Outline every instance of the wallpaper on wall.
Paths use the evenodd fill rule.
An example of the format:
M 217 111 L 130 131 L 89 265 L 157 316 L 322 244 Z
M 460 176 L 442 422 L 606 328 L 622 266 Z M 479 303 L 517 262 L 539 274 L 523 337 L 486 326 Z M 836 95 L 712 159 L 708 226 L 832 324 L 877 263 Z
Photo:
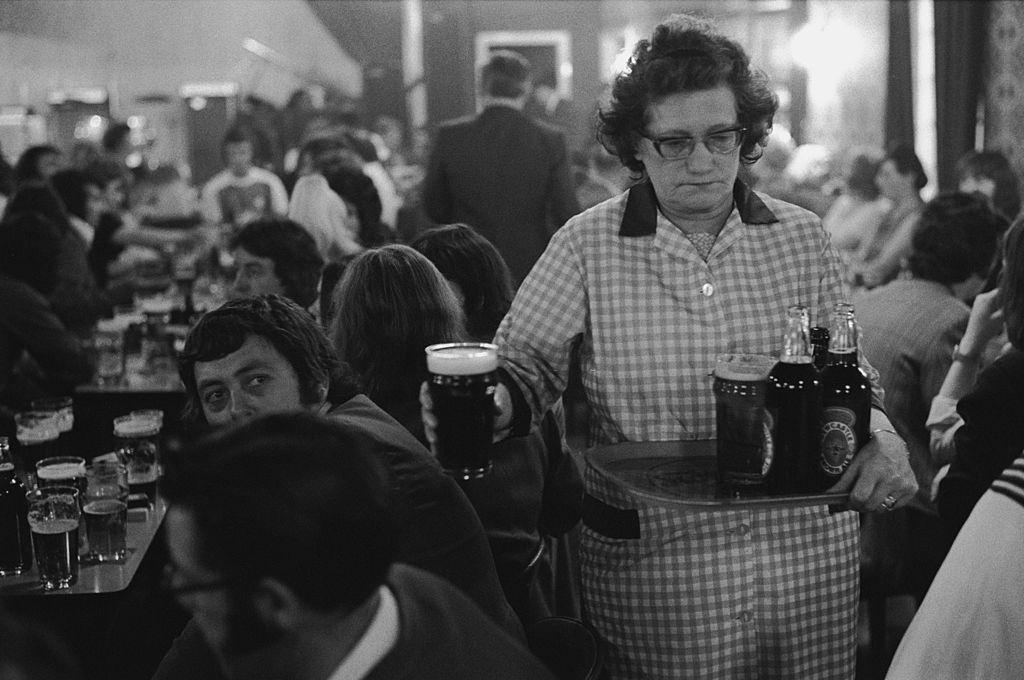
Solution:
M 985 148 L 1001 151 L 1009 158 L 1019 177 L 1024 179 L 1024 3 L 1014 2 L 996 2 L 990 6 L 988 33 L 988 74 L 985 96 Z

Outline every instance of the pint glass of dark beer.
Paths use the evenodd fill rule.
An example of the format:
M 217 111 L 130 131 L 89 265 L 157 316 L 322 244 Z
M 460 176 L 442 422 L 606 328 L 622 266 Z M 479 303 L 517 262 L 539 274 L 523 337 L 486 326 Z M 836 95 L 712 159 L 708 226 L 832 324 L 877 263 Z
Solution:
M 768 376 L 775 362 L 773 357 L 754 354 L 721 354 L 716 359 L 713 388 L 716 402 L 717 456 L 719 482 L 731 491 L 755 491 L 763 485 L 766 472 L 770 467 L 773 454 L 772 418 L 765 404 Z
M 126 415 L 114 419 L 114 435 L 118 442 L 119 452 L 126 466 L 131 495 L 144 494 L 149 505 L 153 505 L 156 499 L 157 483 L 159 476 L 159 439 L 162 421 L 146 416 Z
M 15 455 L 16 468 L 26 473 L 35 473 L 35 463 L 43 458 L 58 455 L 59 449 L 60 424 L 57 415 L 53 412 L 33 410 L 15 413 L 16 431 L 16 438 L 19 445 Z
M 470 479 L 484 476 L 491 471 L 491 450 L 494 422 L 494 394 L 497 383 L 497 346 L 487 343 L 446 343 L 426 347 L 430 392 L 437 421 L 436 455 L 443 469 L 457 479 Z
M 78 553 L 80 511 L 77 488 L 68 486 L 47 486 L 37 488 L 27 493 L 28 518 L 40 582 L 46 591 L 68 588 L 77 581 L 79 568 Z

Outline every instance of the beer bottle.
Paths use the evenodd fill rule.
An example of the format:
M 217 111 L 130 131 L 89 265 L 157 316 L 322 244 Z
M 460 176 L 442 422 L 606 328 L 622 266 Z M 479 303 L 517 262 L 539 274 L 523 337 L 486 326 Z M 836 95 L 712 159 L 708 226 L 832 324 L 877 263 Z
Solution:
M 31 537 L 27 519 L 26 489 L 16 475 L 8 438 L 0 436 L 0 576 L 17 575 L 29 569 L 32 563 Z
M 812 347 L 812 352 L 813 362 L 818 371 L 823 371 L 828 362 L 828 352 L 830 335 L 828 327 L 816 326 L 810 328 L 810 340 Z
M 822 394 L 819 373 L 812 362 L 808 326 L 808 310 L 802 306 L 790 306 L 787 311 L 787 324 L 780 358 L 768 375 L 766 403 L 773 420 L 774 459 L 767 473 L 766 488 L 774 494 L 806 492 L 809 488 L 808 471 L 812 470 L 819 457 L 819 424 Z
M 868 441 L 872 392 L 870 382 L 860 367 L 858 359 L 857 325 L 852 305 L 840 302 L 831 315 L 829 361 L 821 375 L 822 385 L 822 405 L 819 464 L 815 471 L 817 479 L 814 490 L 823 490 L 835 483 L 848 466 L 855 454 Z

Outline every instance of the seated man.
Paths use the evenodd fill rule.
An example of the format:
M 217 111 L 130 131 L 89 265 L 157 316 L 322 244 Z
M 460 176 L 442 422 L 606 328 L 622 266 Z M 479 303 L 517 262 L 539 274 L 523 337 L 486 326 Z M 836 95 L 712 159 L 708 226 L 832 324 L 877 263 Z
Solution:
M 255 219 L 277 215 L 282 216 L 288 212 L 288 195 L 281 180 L 272 172 L 253 165 L 253 144 L 250 136 L 244 129 L 234 128 L 226 134 L 222 143 L 222 153 L 226 168 L 208 181 L 202 190 L 201 209 L 204 219 L 213 224 L 228 224 L 234 227 L 239 227 Z
M 230 242 L 231 253 L 235 263 L 236 272 L 231 291 L 231 298 L 249 297 L 259 295 L 277 294 L 285 296 L 303 308 L 310 308 L 317 300 L 318 286 L 324 263 L 318 252 L 316 243 L 306 230 L 291 220 L 274 218 L 258 220 L 243 227 Z
M 939 392 L 967 326 L 970 310 L 964 301 L 976 296 L 995 251 L 998 234 L 1005 230 L 1005 220 L 989 208 L 981 196 L 958 193 L 939 196 L 925 206 L 914 232 L 908 266 L 911 278 L 902 278 L 853 298 L 863 333 L 861 347 L 871 364 L 878 369 L 885 394 L 886 413 L 909 447 L 911 465 L 918 483 L 918 494 L 905 510 L 864 520 L 862 531 L 867 531 L 879 521 L 907 522 L 909 530 L 895 543 L 904 551 L 910 567 L 910 590 L 920 601 L 950 544 L 938 520 L 936 507 L 931 498 L 932 481 L 941 466 L 950 463 L 950 458 L 936 458 L 930 453 L 927 420 L 930 403 Z
M 273 295 L 235 300 L 203 316 L 189 334 L 178 367 L 186 392 L 185 419 L 195 426 L 221 426 L 269 413 L 305 410 L 337 419 L 366 437 L 391 473 L 398 521 L 396 560 L 443 576 L 469 596 L 495 623 L 516 636 L 523 632 L 502 593 L 484 531 L 471 505 L 453 480 L 444 474 L 425 448 L 399 424 L 360 392 L 349 370 L 338 359 L 325 334 L 308 313 L 282 297 Z M 154 678 L 195 680 L 218 677 L 212 657 L 203 645 L 193 619 L 163 661 Z
M 392 563 L 401 550 L 401 514 L 391 503 L 392 476 L 386 466 L 389 452 L 357 422 L 299 413 L 267 415 L 211 436 L 169 464 L 164 489 L 171 506 L 165 520 L 170 561 L 166 587 L 188 608 L 228 677 L 244 679 L 405 678 L 467 679 L 486 678 L 529 680 L 551 678 L 538 659 L 483 614 L 475 604 L 445 580 L 414 567 Z

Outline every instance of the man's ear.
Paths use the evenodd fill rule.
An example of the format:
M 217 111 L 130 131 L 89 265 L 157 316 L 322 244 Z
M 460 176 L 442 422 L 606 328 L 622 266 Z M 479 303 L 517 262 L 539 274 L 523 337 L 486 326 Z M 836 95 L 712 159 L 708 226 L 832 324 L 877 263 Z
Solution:
M 254 612 L 263 625 L 270 629 L 286 632 L 293 631 L 299 626 L 305 615 L 306 608 L 302 601 L 297 597 L 290 587 L 276 579 L 267 577 L 260 580 L 253 592 L 251 598 Z

